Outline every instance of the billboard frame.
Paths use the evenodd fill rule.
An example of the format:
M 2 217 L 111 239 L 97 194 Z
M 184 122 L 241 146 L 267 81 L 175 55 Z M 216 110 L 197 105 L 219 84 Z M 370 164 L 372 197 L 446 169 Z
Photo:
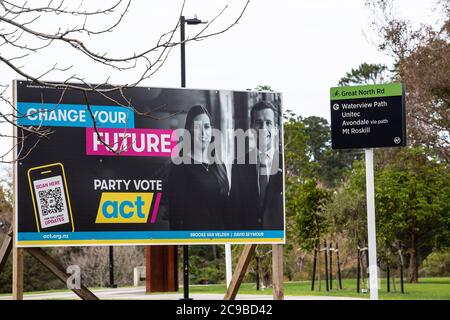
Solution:
M 132 239 L 120 240 L 116 239 L 100 240 L 59 240 L 55 243 L 56 240 L 26 241 L 19 241 L 18 236 L 18 232 L 14 232 L 14 243 L 18 248 L 49 247 L 70 247 L 93 246 L 127 246 L 140 245 L 144 246 L 149 245 L 206 245 L 239 244 L 243 245 L 254 244 L 286 244 L 286 217 L 285 212 L 286 208 L 285 199 L 285 171 L 284 128 L 283 107 L 281 103 L 279 120 L 280 124 L 280 141 L 282 156 L 282 166 L 284 171 L 282 176 L 283 210 L 283 231 L 283 238 L 247 238 L 243 240 L 239 238 L 233 238 L 237 240 L 232 242 L 232 238 L 222 238 L 207 240 L 205 238 L 199 239 L 150 239 L 149 241 L 140 239 L 130 240 Z M 13 201 L 14 231 L 18 230 L 18 186 L 17 179 L 19 162 L 14 160 L 13 171 L 13 186 L 14 194 Z M 17 94 L 17 82 L 24 82 L 32 83 L 31 81 L 21 80 L 13 80 L 13 103 L 17 113 L 17 105 L 18 101 Z M 13 125 L 14 135 L 14 151 L 13 155 L 15 160 L 17 159 L 18 146 L 17 139 L 17 126 Z M 218 91 L 223 89 L 204 89 L 190 88 L 168 87 L 153 87 L 160 89 L 193 90 L 201 90 Z M 258 232 L 266 230 L 213 230 L 221 232 L 231 232 L 235 231 L 242 232 Z M 269 91 L 253 91 L 259 94 L 269 93 L 279 95 L 282 102 L 282 93 Z M 224 89 L 224 91 L 228 91 L 245 93 L 252 92 L 247 90 L 234 90 Z M 147 88 L 149 87 L 137 86 L 137 88 Z M 196 232 L 204 232 L 201 230 L 193 230 Z M 58 84 L 57 81 L 52 83 Z

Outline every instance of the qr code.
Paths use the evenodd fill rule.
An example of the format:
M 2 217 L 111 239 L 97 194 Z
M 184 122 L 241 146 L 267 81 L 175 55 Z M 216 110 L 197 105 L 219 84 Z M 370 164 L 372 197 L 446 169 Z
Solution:
M 60 213 L 64 211 L 64 203 L 63 201 L 61 187 L 56 187 L 56 188 L 45 190 L 39 191 L 39 195 L 41 211 L 43 216 L 51 215 Z

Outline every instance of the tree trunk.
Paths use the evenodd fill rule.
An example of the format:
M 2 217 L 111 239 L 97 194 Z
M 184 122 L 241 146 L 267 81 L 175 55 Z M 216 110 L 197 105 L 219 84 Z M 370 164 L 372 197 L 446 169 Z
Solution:
M 408 275 L 408 279 L 409 283 L 417 283 L 418 281 L 418 258 L 417 241 L 415 235 L 413 234 L 411 238 L 411 241 L 412 247 L 410 251 L 409 264 Z
M 212 254 L 214 259 L 217 259 L 218 258 L 217 249 L 216 245 L 212 245 Z

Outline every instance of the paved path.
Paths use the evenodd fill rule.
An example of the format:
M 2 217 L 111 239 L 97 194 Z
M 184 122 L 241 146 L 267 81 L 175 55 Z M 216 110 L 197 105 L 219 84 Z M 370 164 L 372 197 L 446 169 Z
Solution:
M 145 294 L 145 287 L 138 287 L 134 288 L 98 289 L 91 291 L 101 299 L 116 299 L 125 300 L 129 299 L 134 300 L 178 300 L 183 297 L 183 292 L 177 293 L 170 293 L 164 294 L 160 293 L 152 294 Z M 47 293 L 27 294 L 23 295 L 25 300 L 66 299 L 79 299 L 77 295 L 71 291 L 69 292 L 57 292 Z M 346 297 L 314 296 L 285 296 L 285 300 L 357 300 L 356 298 Z M 265 295 L 247 294 L 238 294 L 237 300 L 272 300 L 272 295 L 270 294 Z M 223 300 L 223 294 L 192 294 L 189 296 L 196 300 Z M 12 296 L 0 296 L 0 300 L 10 300 Z

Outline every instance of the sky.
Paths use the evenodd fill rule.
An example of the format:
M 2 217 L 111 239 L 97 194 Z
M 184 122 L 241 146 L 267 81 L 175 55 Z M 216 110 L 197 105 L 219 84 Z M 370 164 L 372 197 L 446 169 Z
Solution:
M 283 94 L 283 107 L 303 116 L 315 115 L 329 119 L 329 88 L 336 85 L 340 78 L 363 62 L 392 65 L 393 59 L 378 50 L 376 46 L 377 37 L 370 27 L 372 19 L 362 0 L 319 0 L 309 1 L 287 0 L 252 0 L 238 25 L 223 34 L 197 42 L 189 42 L 186 46 L 186 56 L 187 88 L 243 90 L 254 88 L 259 85 L 268 85 Z M 134 0 L 122 22 L 114 32 L 87 41 L 96 50 L 103 51 L 116 55 L 129 54 L 154 44 L 162 33 L 167 32 L 176 24 L 182 1 L 153 0 L 141 1 Z M 100 67 L 75 54 L 66 46 L 56 46 L 26 59 L 23 67 L 30 73 L 39 74 L 58 62 L 62 66 L 74 65 L 74 70 L 88 82 L 96 83 L 104 81 L 109 75 Z M 187 0 L 184 11 L 187 18 L 197 15 L 199 19 L 211 21 L 227 4 L 227 9 L 211 26 L 211 31 L 219 30 L 235 20 L 244 4 L 245 0 Z M 425 23 L 433 25 L 439 20 L 432 8 L 436 6 L 436 0 L 395 0 L 395 11 L 398 17 L 409 19 L 415 24 Z M 146 86 L 163 87 L 180 87 L 180 49 L 175 48 L 162 68 L 153 77 L 142 84 Z M 40 30 L 52 30 L 60 24 L 65 25 L 68 21 L 43 18 L 36 22 Z M 20 77 L 9 70 L 4 64 L 0 64 L 0 83 L 8 83 Z M 136 73 L 117 73 L 112 74 L 111 82 L 117 84 L 127 83 L 135 78 Z M 111 21 L 112 16 L 88 22 L 92 25 L 100 27 Z M 2 155 L 11 145 L 11 141 L 0 137 L 0 151 Z M 192 36 L 200 30 L 201 26 L 186 26 L 186 37 Z M 49 74 L 47 80 L 60 81 L 66 78 L 67 74 Z M 0 133 L 9 133 L 12 129 L 4 124 L 0 124 Z M 96 1 L 89 3 L 97 5 L 105 3 Z

